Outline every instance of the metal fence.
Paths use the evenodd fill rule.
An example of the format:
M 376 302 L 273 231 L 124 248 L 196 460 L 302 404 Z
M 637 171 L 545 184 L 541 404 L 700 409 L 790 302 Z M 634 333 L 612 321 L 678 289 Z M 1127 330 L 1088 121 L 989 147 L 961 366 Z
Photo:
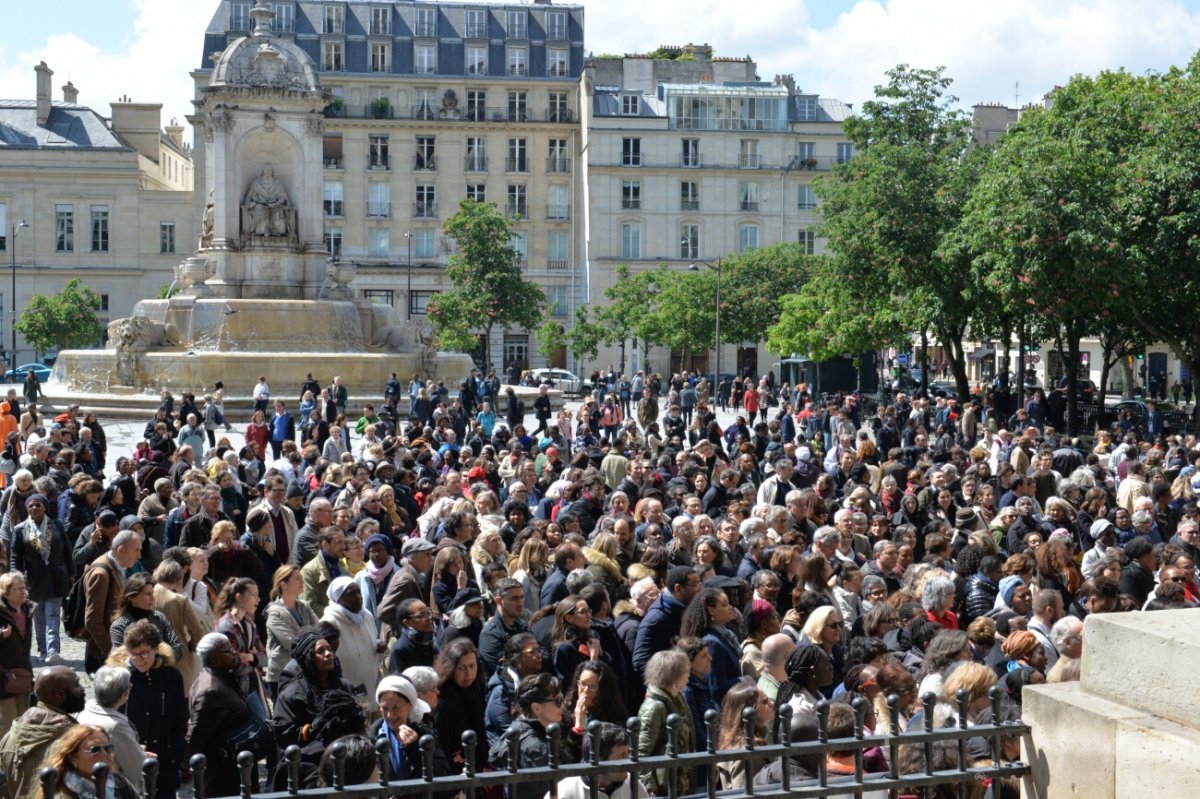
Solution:
M 626 726 L 630 755 L 626 760 L 598 760 L 599 723 L 589 724 L 592 757 L 587 763 L 562 764 L 562 730 L 557 724 L 548 729 L 550 764 L 542 768 L 520 767 L 517 736 L 509 736 L 509 765 L 505 770 L 481 771 L 474 759 L 476 732 L 468 731 L 462 735 L 466 760 L 462 774 L 433 778 L 434 739 L 427 735 L 420 740 L 424 778 L 391 781 L 388 742 L 377 743 L 378 782 L 345 786 L 345 746 L 335 743 L 331 748 L 334 769 L 331 787 L 300 790 L 300 748 L 291 745 L 283 755 L 288 769 L 288 789 L 279 793 L 252 790 L 256 762 L 251 752 L 242 752 L 238 758 L 242 798 L 283 799 L 296 796 L 371 799 L 404 796 L 433 797 L 461 792 L 465 799 L 473 799 L 487 789 L 540 779 L 550 782 L 550 799 L 556 799 L 559 780 L 624 772 L 632 782 L 655 768 L 668 771 L 666 799 L 680 799 L 678 776 L 683 769 L 704 769 L 708 775 L 706 791 L 691 795 L 708 799 L 823 797 L 859 796 L 864 792 L 888 791 L 890 798 L 939 786 L 954 786 L 958 797 L 968 797 L 973 785 L 1005 777 L 1025 777 L 1031 768 L 1022 762 L 1004 762 L 1002 739 L 1026 735 L 1028 727 L 1020 723 L 993 723 L 967 726 L 968 695 L 961 690 L 957 698 L 957 726 L 934 728 L 935 695 L 925 694 L 923 728 L 901 733 L 898 726 L 900 700 L 894 695 L 887 699 L 892 723 L 887 734 L 865 735 L 863 726 L 868 704 L 861 698 L 854 700 L 855 724 L 850 738 L 830 739 L 827 722 L 829 703 L 819 703 L 816 739 L 796 742 L 790 738 L 791 707 L 782 707 L 778 721 L 780 741 L 767 745 L 756 745 L 754 737 L 755 708 L 744 711 L 745 738 L 743 748 L 717 751 L 718 713 L 710 710 L 707 716 L 708 748 L 703 752 L 685 753 L 678 751 L 678 734 L 683 719 L 673 714 L 666 719 L 667 738 L 665 755 L 638 757 L 639 720 L 631 717 Z M 720 790 L 717 786 L 717 765 L 747 760 L 747 783 L 744 789 Z M 788 766 L 792 757 L 816 757 L 818 768 L 815 779 L 792 779 Z M 825 754 L 853 752 L 854 774 L 829 775 Z M 990 765 L 969 767 L 968 742 L 973 737 L 987 740 L 990 752 Z M 753 773 L 774 759 L 781 761 L 781 781 L 770 785 L 753 785 Z M 913 773 L 899 772 L 900 749 L 906 746 L 922 747 L 921 769 Z M 956 747 L 957 763 L 953 768 L 935 770 L 934 744 L 952 743 Z M 871 773 L 864 771 L 864 753 L 878 746 L 886 754 L 889 766 L 885 772 Z M 196 799 L 204 799 L 205 757 L 197 754 L 190 762 Z M 147 759 L 143 766 L 147 799 L 156 799 L 157 760 Z M 45 799 L 55 798 L 57 773 L 48 767 L 40 773 Z M 97 796 L 104 796 L 109 769 L 100 763 L 93 774 Z M 991 692 L 993 719 L 1001 719 L 1001 690 L 995 686 Z M 601 799 L 601 789 L 591 779 L 589 799 Z

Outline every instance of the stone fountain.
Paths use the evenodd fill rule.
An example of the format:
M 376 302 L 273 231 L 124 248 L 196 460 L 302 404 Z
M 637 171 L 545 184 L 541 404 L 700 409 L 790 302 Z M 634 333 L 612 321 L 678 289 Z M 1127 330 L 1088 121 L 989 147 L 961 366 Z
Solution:
M 109 324 L 108 349 L 63 351 L 55 364 L 54 377 L 70 392 L 130 395 L 167 389 L 202 391 L 221 381 L 230 396 L 247 396 L 261 374 L 274 386 L 298 386 L 309 372 L 325 383 L 335 375 L 365 394 L 379 393 L 393 370 L 406 380 L 414 374 L 441 379 L 454 388 L 475 366 L 468 355 L 437 352 L 431 327 L 423 321 L 396 326 L 392 307 L 365 302 L 352 287 L 355 265 L 330 258 L 323 243 L 322 168 L 323 111 L 329 99 L 308 56 L 296 44 L 271 33 L 274 12 L 268 0 L 258 0 L 253 12 L 255 31 L 233 42 L 217 59 L 209 84 L 197 101 L 197 136 L 204 135 L 207 199 L 197 251 L 178 266 L 168 299 L 144 299 L 135 305 L 133 316 Z

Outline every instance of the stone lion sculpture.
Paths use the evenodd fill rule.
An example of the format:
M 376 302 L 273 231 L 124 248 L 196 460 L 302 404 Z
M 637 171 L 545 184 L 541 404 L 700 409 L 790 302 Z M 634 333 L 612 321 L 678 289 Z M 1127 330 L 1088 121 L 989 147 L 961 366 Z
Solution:
M 182 342 L 178 331 L 174 326 L 151 320 L 142 315 L 111 321 L 108 326 L 108 340 L 117 352 L 144 352 L 158 348 L 180 346 Z

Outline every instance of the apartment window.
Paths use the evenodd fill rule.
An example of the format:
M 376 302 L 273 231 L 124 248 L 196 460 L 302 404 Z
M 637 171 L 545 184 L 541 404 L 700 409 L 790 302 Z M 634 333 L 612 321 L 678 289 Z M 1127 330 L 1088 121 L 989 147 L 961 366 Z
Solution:
M 815 250 L 815 235 L 813 231 L 808 229 L 801 229 L 798 233 L 798 243 L 806 254 L 813 254 Z
M 416 18 L 415 35 L 421 37 L 435 37 L 437 34 L 437 9 L 433 7 L 416 7 Z
M 482 172 L 487 171 L 486 154 L 486 139 L 482 137 L 467 137 L 466 144 L 464 164 L 464 171 L 473 172 Z
M 486 184 L 468 184 L 466 188 L 466 194 L 467 198 L 483 204 L 486 200 Z
M 436 256 L 437 232 L 435 228 L 418 228 L 414 233 L 412 241 L 414 256 L 421 258 L 433 258 Z
M 487 27 L 487 17 L 488 11 L 480 9 L 469 9 L 466 13 L 466 38 L 487 38 L 488 34 Z
M 696 260 L 699 256 L 699 226 L 695 224 L 685 224 L 680 227 L 681 232 L 680 241 L 680 258 L 686 260 Z
M 421 291 L 415 290 L 410 293 L 409 300 L 409 316 L 426 315 L 428 303 L 439 292 L 433 291 Z
M 521 368 L 527 368 L 529 357 L 529 335 L 505 334 L 503 338 L 503 363 L 508 364 L 516 363 Z
M 373 7 L 370 11 L 370 35 L 390 35 L 391 7 Z
M 160 222 L 160 254 L 174 254 L 176 251 L 176 222 Z
M 817 198 L 810 184 L 802 184 L 798 186 L 798 201 L 797 199 L 798 208 L 802 210 L 811 210 L 815 208 L 817 203 Z
M 636 260 L 641 258 L 642 228 L 640 224 L 634 223 L 622 223 L 621 228 L 621 258 L 631 260 Z
M 322 32 L 326 34 L 340 34 L 344 33 L 344 8 L 339 5 L 327 5 L 324 10 L 324 22 Z
M 642 165 L 642 159 L 640 142 L 640 138 L 622 138 L 622 166 L 633 167 L 638 167 Z
M 800 120 L 809 121 L 816 120 L 818 115 L 818 99 L 814 96 L 803 97 L 799 96 L 795 98 L 796 106 L 796 119 Z
M 276 32 L 293 32 L 295 27 L 294 18 L 294 5 L 291 3 L 277 3 L 272 6 L 275 13 L 275 17 L 272 23 L 272 30 Z
M 526 138 L 510 138 L 508 141 L 508 158 L 506 169 L 509 172 L 517 172 L 522 173 L 528 171 L 527 142 Z
M 527 235 L 526 231 L 512 231 L 510 238 L 510 245 L 515 254 L 515 258 L 519 265 L 523 268 L 528 258 Z
M 324 236 L 325 247 L 329 255 L 336 257 L 340 257 L 342 250 L 342 230 L 339 228 L 330 228 L 325 231 Z
M 435 136 L 417 136 L 415 144 L 415 157 L 414 168 L 417 170 L 436 170 L 437 166 L 436 159 Z
M 548 96 L 547 122 L 568 123 L 572 121 L 572 116 L 568 104 L 568 97 L 566 92 L 550 92 Z
M 390 214 L 390 184 L 382 182 L 373 182 L 368 184 L 368 207 L 367 216 L 374 218 L 388 218 Z
M 814 156 L 815 146 L 815 142 L 801 141 L 796 143 L 796 147 L 797 157 L 804 159 L 812 158 Z
M 368 256 L 375 258 L 387 258 L 390 254 L 390 232 L 387 228 L 377 227 L 368 228 Z
M 390 48 L 388 44 L 380 43 L 371 43 L 370 48 L 370 71 L 377 73 L 387 73 L 390 69 Z
M 363 298 L 372 305 L 377 304 L 390 306 L 394 306 L 394 291 L 385 289 L 363 289 Z
M 527 76 L 528 50 L 524 47 L 511 46 L 507 48 L 507 75 L 511 77 L 522 77 Z
M 324 43 L 323 50 L 322 68 L 324 71 L 339 72 L 343 71 L 343 44 L 340 42 L 328 41 Z
M 569 236 L 567 231 L 563 230 L 553 230 L 548 233 L 548 258 L 552 261 L 560 261 L 564 263 L 569 259 Z
M 853 157 L 853 145 L 850 143 L 837 143 L 837 163 L 841 164 L 846 163 Z
M 55 209 L 55 220 L 56 252 L 74 252 L 74 206 L 69 204 L 56 204 Z
M 548 187 L 548 201 L 547 218 L 551 220 L 564 220 L 569 219 L 570 213 L 569 193 L 567 185 L 552 185 Z
M 515 38 L 522 39 L 527 38 L 527 12 L 523 10 L 508 10 L 506 13 L 506 30 L 508 38 Z
M 547 75 L 550 77 L 568 77 L 568 51 L 564 48 L 549 48 L 547 51 Z
M 567 313 L 568 290 L 566 286 L 545 286 L 544 290 L 547 301 L 547 307 L 551 314 L 556 317 L 565 317 Z
M 738 186 L 739 206 L 739 210 L 745 212 L 758 212 L 760 207 L 759 190 L 759 184 L 750 182 L 739 182 Z
M 486 91 L 470 90 L 466 94 L 466 119 L 469 121 L 484 121 L 486 118 Z
M 469 75 L 483 75 L 487 74 L 487 59 L 488 49 L 486 45 L 468 45 L 466 51 L 466 73 Z
M 701 166 L 700 145 L 700 140 L 696 138 L 687 138 L 682 140 L 681 145 L 681 166 L 687 168 L 697 168 Z
M 240 2 L 230 5 L 230 18 L 229 31 L 249 31 L 251 28 L 251 18 L 249 13 L 251 5 L 249 2 Z
M 436 57 L 437 47 L 433 45 L 418 45 L 414 48 L 415 58 L 415 68 L 416 74 L 423 75 L 430 75 L 435 74 L 437 66 L 436 61 Z
M 641 208 L 641 185 L 640 181 L 622 181 L 622 209 L 629 210 L 636 210 Z
M 758 248 L 758 237 L 759 229 L 757 225 L 749 224 L 743 224 L 738 226 L 738 246 L 739 252 L 743 252 Z
M 414 214 L 417 218 L 436 218 L 436 190 L 434 185 L 416 185 L 416 200 Z
M 507 188 L 507 200 L 506 213 L 521 219 L 528 219 L 527 189 L 525 185 L 521 184 L 510 184 Z
M 324 215 L 328 217 L 339 217 L 344 216 L 343 185 L 341 181 L 326 181 L 323 186 L 323 197 Z
M 417 119 L 433 120 L 436 115 L 435 109 L 440 106 L 436 96 L 436 90 L 431 88 L 416 88 L 414 91 L 414 114 Z
M 553 138 L 548 141 L 548 157 L 547 172 L 553 174 L 567 174 L 569 171 L 569 160 L 567 152 L 567 139 Z
M 640 96 L 635 94 L 625 94 L 621 96 L 621 111 L 622 115 L 636 116 L 639 112 L 640 108 Z
M 523 91 L 508 91 L 508 120 L 524 122 L 528 120 L 527 101 L 527 93 Z
M 368 165 L 370 169 L 390 169 L 389 137 L 382 135 L 370 135 L 368 138 L 368 150 L 369 158 Z
M 695 211 L 699 210 L 700 204 L 699 198 L 698 183 L 694 181 L 684 181 L 680 183 L 680 211 Z
M 545 19 L 546 36 L 547 40 L 560 41 L 568 39 L 568 21 L 566 12 L 558 11 L 547 11 Z
M 748 169 L 757 169 L 762 167 L 761 157 L 758 152 L 758 141 L 751 139 L 744 139 L 740 141 L 739 154 L 739 168 Z
M 99 300 L 95 310 L 102 313 L 107 313 L 109 310 L 109 296 L 106 292 L 99 295 Z

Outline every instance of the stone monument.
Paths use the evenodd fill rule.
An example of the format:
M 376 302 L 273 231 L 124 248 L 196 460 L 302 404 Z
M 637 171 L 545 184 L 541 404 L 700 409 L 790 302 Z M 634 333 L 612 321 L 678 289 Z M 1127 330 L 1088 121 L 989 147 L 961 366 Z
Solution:
M 396 326 L 392 308 L 365 302 L 352 287 L 356 266 L 330 258 L 323 243 L 322 168 L 323 112 L 331 97 L 321 87 L 314 65 L 301 48 L 271 31 L 274 12 L 269 0 L 258 0 L 251 13 L 255 23 L 252 34 L 235 40 L 217 57 L 209 83 L 195 102 L 206 152 L 205 189 L 207 199 L 196 253 L 178 265 L 168 299 L 146 299 L 136 304 L 132 317 L 109 324 L 109 349 L 61 352 L 53 374 L 71 390 L 82 392 L 200 390 L 221 380 L 228 394 L 248 393 L 260 373 L 279 385 L 299 385 L 308 371 L 325 380 L 336 374 L 366 391 L 380 391 L 391 373 L 437 377 L 454 387 L 474 366 L 467 355 L 435 352 L 430 331 L 422 322 Z

